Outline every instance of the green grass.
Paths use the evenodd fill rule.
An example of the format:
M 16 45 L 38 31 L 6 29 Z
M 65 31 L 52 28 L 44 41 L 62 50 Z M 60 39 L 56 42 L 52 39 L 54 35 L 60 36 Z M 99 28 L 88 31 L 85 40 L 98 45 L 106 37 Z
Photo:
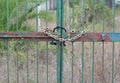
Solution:
M 39 16 L 42 21 L 46 21 L 47 20 L 49 22 L 55 22 L 55 17 L 56 17 L 54 13 L 52 12 L 45 13 L 47 12 L 45 11 L 40 11 Z M 28 18 L 31 19 L 36 17 L 36 13 L 35 12 L 31 12 L 30 14 L 29 12 Z M 46 16 L 46 14 L 47 14 L 47 15 Z
M 42 21 L 46 21 L 47 20 L 49 22 L 55 22 L 55 18 L 56 16 L 52 13 L 54 12 L 48 12 L 46 15 L 46 11 L 41 11 L 39 15 L 39 16 Z

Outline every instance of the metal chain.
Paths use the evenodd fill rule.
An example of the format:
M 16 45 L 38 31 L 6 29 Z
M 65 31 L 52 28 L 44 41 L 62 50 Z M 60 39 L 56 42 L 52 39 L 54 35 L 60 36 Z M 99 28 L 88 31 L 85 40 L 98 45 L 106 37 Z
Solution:
M 58 34 L 51 34 L 54 33 L 50 30 L 51 31 L 47 30 L 46 29 L 45 34 L 46 34 L 51 37 L 54 38 L 54 39 L 62 42 L 65 41 L 73 42 L 74 41 L 80 37 L 86 34 L 86 31 L 82 31 L 78 34 L 73 37 L 64 38 L 60 38 L 60 37 L 56 35 Z

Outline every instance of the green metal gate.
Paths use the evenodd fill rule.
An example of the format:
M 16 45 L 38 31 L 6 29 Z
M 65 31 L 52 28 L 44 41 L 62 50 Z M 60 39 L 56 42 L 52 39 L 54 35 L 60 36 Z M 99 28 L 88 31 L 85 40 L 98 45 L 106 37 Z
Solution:
M 119 69 L 120 43 L 119 45 L 120 40 L 119 21 L 120 15 L 119 7 L 116 6 L 114 0 L 112 2 L 111 8 L 106 4 L 111 2 L 110 1 L 102 0 L 70 0 L 66 1 L 62 0 L 56 0 L 56 10 L 54 11 L 49 10 L 49 0 L 8 0 L 3 1 L 1 0 L 0 5 L 1 9 L 0 10 L 0 30 L 1 28 L 0 35 L 0 66 L 1 64 L 0 73 L 0 83 L 119 83 L 120 81 L 119 79 L 120 75 Z M 50 24 L 49 20 L 54 19 L 52 18 L 56 19 L 56 25 L 50 29 Z M 43 19 L 45 25 L 40 28 L 39 25 L 40 19 Z M 42 2 L 44 6 L 41 8 L 46 10 L 43 11 L 39 11 Z M 53 15 L 56 14 L 56 17 Z M 44 30 L 42 30 L 44 26 Z M 54 16 L 49 16 L 52 15 Z

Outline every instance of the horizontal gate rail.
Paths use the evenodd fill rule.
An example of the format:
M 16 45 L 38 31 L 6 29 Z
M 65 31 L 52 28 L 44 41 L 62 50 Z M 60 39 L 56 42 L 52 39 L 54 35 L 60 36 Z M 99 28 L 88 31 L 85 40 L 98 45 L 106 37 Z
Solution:
M 48 35 L 43 32 L 6 32 L 4 33 L 0 33 L 0 40 L 6 39 L 13 40 L 17 40 L 21 39 L 28 40 L 37 39 L 41 41 L 49 41 L 50 39 L 50 41 L 54 39 L 48 36 L 46 36 Z
M 47 33 L 41 32 L 4 32 L 6 33 L 2 32 L 4 33 L 0 33 L 0 40 L 6 39 L 6 38 L 10 40 L 17 40 L 21 39 L 28 40 L 33 40 L 31 39 L 42 41 L 50 41 L 54 39 L 54 38 L 51 37 L 46 34 Z M 120 33 L 89 33 L 91 32 L 87 33 L 83 35 L 82 36 L 77 38 L 76 41 L 83 42 L 94 42 L 92 41 L 97 42 L 103 42 L 101 41 L 110 42 L 120 42 Z M 77 34 L 74 33 L 69 33 L 71 37 L 73 37 Z

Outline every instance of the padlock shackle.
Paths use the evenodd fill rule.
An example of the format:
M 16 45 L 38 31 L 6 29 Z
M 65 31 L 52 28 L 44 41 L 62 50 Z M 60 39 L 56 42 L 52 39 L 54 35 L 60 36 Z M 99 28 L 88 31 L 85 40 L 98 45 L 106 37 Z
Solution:
M 57 31 L 57 29 L 62 28 L 66 33 L 67 31 L 65 28 L 58 26 L 54 28 L 53 31 L 54 33 L 56 29 Z

